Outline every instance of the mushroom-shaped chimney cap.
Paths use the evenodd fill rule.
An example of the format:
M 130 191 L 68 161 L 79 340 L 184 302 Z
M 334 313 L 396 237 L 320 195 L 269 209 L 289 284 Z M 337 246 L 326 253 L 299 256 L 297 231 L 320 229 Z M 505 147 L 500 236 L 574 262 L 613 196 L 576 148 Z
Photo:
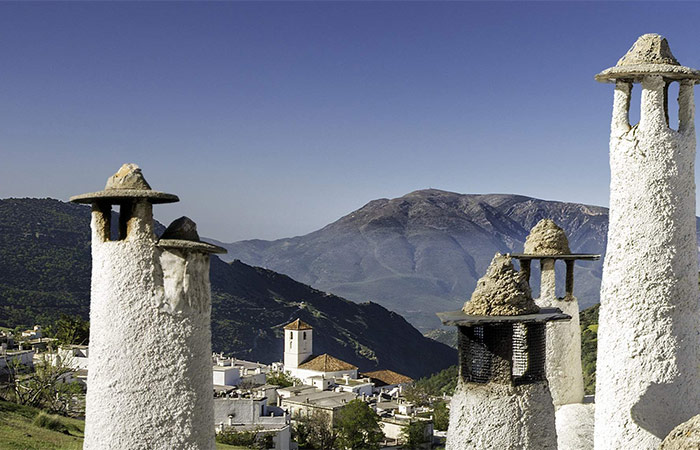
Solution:
M 226 253 L 227 251 L 223 248 L 215 245 L 200 241 L 195 222 L 187 217 L 183 216 L 172 222 L 166 229 L 160 238 L 157 244 L 159 247 L 189 250 L 194 250 L 207 253 Z
M 510 256 L 498 253 L 494 257 L 484 276 L 478 280 L 476 288 L 471 296 L 471 300 L 465 303 L 462 311 L 468 315 L 487 316 L 506 316 L 534 314 L 539 312 L 539 308 L 535 303 L 532 297 L 530 287 L 523 273 L 515 271 Z
M 658 34 L 645 34 L 640 36 L 630 49 L 618 62 L 616 66 L 607 69 L 595 76 L 596 80 L 600 82 L 614 82 L 619 79 L 636 81 L 645 75 L 657 74 L 672 79 L 700 79 L 700 71 L 680 65 L 672 53 L 666 39 Z
M 527 237 L 524 246 L 524 253 L 536 255 L 567 255 L 571 254 L 567 237 L 563 229 L 558 226 L 552 219 L 542 219 L 531 229 L 530 233 Z
M 168 203 L 180 201 L 176 195 L 155 191 L 153 191 L 145 179 L 140 168 L 135 164 L 129 163 L 123 165 L 116 173 L 109 178 L 103 191 L 88 193 L 74 196 L 70 198 L 70 202 L 81 203 L 91 203 L 102 200 L 114 203 L 119 203 L 122 201 L 134 199 L 146 199 L 152 203 Z

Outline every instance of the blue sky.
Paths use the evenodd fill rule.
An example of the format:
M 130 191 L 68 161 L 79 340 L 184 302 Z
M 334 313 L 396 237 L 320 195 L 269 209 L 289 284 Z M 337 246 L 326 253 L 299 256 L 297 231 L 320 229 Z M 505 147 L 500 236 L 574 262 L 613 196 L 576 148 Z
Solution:
M 156 217 L 164 223 L 186 214 L 198 223 L 201 234 L 226 241 L 250 238 L 279 238 L 311 232 L 376 198 L 401 196 L 411 191 L 431 187 L 465 193 L 516 193 L 542 198 L 606 205 L 608 200 L 608 136 L 613 86 L 596 83 L 592 75 L 616 63 L 641 33 L 656 32 L 666 36 L 676 57 L 686 66 L 700 67 L 697 28 L 700 3 L 552 3 L 400 2 L 166 3 L 59 3 L 0 3 L 0 197 L 48 197 L 67 199 L 70 195 L 96 190 L 125 162 L 139 163 L 153 188 L 180 195 L 180 204 L 157 206 Z

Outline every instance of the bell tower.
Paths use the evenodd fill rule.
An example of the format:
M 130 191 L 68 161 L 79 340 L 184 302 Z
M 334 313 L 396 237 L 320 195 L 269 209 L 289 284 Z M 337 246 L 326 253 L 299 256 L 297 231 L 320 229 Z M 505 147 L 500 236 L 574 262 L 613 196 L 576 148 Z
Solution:
M 284 332 L 285 336 L 284 343 L 284 362 L 285 370 L 290 369 L 295 369 L 312 355 L 313 345 L 313 330 L 310 325 L 298 319 L 297 319 L 284 327 Z

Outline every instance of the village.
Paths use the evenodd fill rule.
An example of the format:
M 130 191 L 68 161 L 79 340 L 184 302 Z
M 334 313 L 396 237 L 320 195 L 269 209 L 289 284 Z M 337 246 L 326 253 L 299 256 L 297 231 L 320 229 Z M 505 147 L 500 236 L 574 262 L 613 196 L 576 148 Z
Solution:
M 418 448 L 428 448 L 444 442 L 446 433 L 435 430 L 433 426 L 432 408 L 424 406 L 415 406 L 403 396 L 403 392 L 413 384 L 413 379 L 390 370 L 382 370 L 360 373 L 357 367 L 327 354 L 313 355 L 313 328 L 299 319 L 283 326 L 285 347 L 282 362 L 266 364 L 238 359 L 218 353 L 212 353 L 212 377 L 216 433 L 237 434 L 244 440 L 246 432 L 260 442 L 270 442 L 269 449 L 286 450 L 299 448 L 293 432 L 294 427 L 309 417 L 320 418 L 322 426 L 331 427 L 338 419 L 339 412 L 352 400 L 361 400 L 375 413 L 383 435 L 381 442 L 382 448 L 402 448 L 406 442 L 406 430 L 412 425 L 420 429 L 425 437 L 414 444 Z M 58 345 L 57 339 L 44 336 L 41 325 L 32 329 L 23 331 L 17 337 L 10 331 L 0 331 L 0 375 L 6 375 L 11 370 L 19 374 L 31 372 L 35 366 L 49 363 L 62 369 L 59 383 L 76 383 L 81 386 L 83 393 L 76 395 L 76 400 L 81 397 L 84 405 L 84 392 L 88 389 L 89 345 Z
M 79 242 L 87 272 L 84 308 L 61 314 L 71 295 L 56 296 L 51 317 L 34 308 L 29 287 L 15 288 L 25 321 L 0 328 L 0 412 L 21 415 L 36 429 L 67 435 L 78 449 L 239 450 L 484 450 L 677 450 L 700 449 L 700 296 L 695 166 L 696 152 L 694 88 L 700 81 L 700 70 L 681 65 L 662 34 L 641 34 L 613 66 L 588 77 L 609 85 L 612 101 L 609 142 L 609 210 L 595 219 L 604 233 L 602 249 L 586 247 L 596 236 L 576 234 L 562 224 L 566 214 L 552 214 L 528 202 L 526 227 L 508 218 L 494 225 L 495 207 L 484 202 L 458 204 L 430 188 L 422 210 L 450 210 L 419 230 L 432 238 L 412 240 L 410 254 L 382 244 L 418 234 L 407 223 L 416 213 L 407 200 L 379 199 L 366 204 L 390 206 L 356 226 L 353 212 L 319 230 L 338 229 L 353 235 L 351 242 L 328 239 L 323 243 L 344 263 L 330 276 L 347 292 L 396 279 L 406 281 L 400 292 L 388 284 L 383 296 L 404 301 L 404 316 L 369 299 L 349 301 L 315 282 L 332 271 L 327 254 L 308 256 L 299 236 L 268 243 L 252 238 L 237 246 L 198 234 L 197 223 L 177 209 L 161 224 L 153 210 L 181 200 L 178 195 L 152 188 L 140 166 L 118 153 L 96 187 L 87 175 L 74 185 L 89 187 L 66 202 L 86 228 Z M 198 206 L 209 201 L 218 208 L 225 195 L 208 187 L 205 174 L 194 170 L 185 177 L 170 176 L 171 161 L 144 157 L 153 186 L 183 185 L 183 207 L 192 217 L 207 216 Z M 250 298 L 212 289 L 214 280 L 241 287 L 258 274 L 293 284 L 292 263 L 302 259 L 317 272 L 301 274 L 308 290 L 336 308 L 353 306 L 333 316 L 307 304 L 308 297 L 285 298 L 270 284 L 259 282 Z M 280 249 L 242 276 L 214 269 L 244 264 L 236 258 L 262 248 Z M 434 295 L 408 305 L 405 296 L 412 289 L 436 292 L 469 285 L 469 293 L 447 302 Z M 428 275 L 413 285 L 387 261 L 400 258 L 410 270 L 426 265 Z M 448 353 L 439 361 L 412 361 L 425 340 Z M 456 221 L 477 238 L 464 242 L 440 233 Z M 433 377 L 449 377 L 450 390 L 423 392 L 420 384 Z M 473 257 L 444 258 L 453 247 L 468 248 L 489 263 L 477 265 Z M 214 302 L 231 308 L 224 320 L 213 328 Z M 552 167 L 537 166 L 541 173 L 574 171 L 553 158 Z M 353 332 L 334 332 L 345 321 L 363 324 Z M 594 290 L 575 291 L 575 286 L 598 276 Z M 452 284 L 440 279 L 437 272 L 453 270 L 458 275 Z M 586 381 L 583 347 L 595 364 Z M 454 210 L 479 209 L 473 220 L 454 214 Z M 507 237 L 496 247 L 479 245 L 496 235 Z M 369 247 L 373 258 L 343 259 Z M 392 319 L 406 327 L 395 333 L 384 324 Z M 436 326 L 429 329 L 409 326 L 408 318 Z M 582 316 L 594 313 L 596 323 L 584 327 Z M 234 351 L 221 351 L 222 341 L 238 343 Z M 370 344 L 354 340 L 363 333 L 374 335 Z M 278 274 L 264 264 L 271 260 L 283 266 Z M 502 194 L 493 194 L 501 199 L 503 209 L 514 209 Z M 495 167 L 518 164 L 503 156 Z M 268 312 L 274 303 L 286 304 L 284 311 Z M 434 304 L 428 314 L 421 309 L 427 298 Z M 18 439 L 35 439 L 24 427 Z M 387 237 L 389 230 L 400 229 L 404 235 Z M 549 74 L 538 64 L 538 80 Z M 582 337 L 587 332 L 596 336 L 584 344 Z M 0 420 L 5 429 L 12 429 L 11 420 Z M 361 278 L 365 272 L 375 272 L 375 279 Z M 468 72 L 490 72 L 479 66 Z M 405 350 L 401 360 L 391 357 Z

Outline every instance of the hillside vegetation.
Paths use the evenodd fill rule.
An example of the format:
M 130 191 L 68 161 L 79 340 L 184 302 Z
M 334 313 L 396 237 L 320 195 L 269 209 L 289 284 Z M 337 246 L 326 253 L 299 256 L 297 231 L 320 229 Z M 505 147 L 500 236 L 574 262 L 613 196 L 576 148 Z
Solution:
M 55 449 L 76 450 L 82 449 L 84 422 L 80 420 L 65 417 L 45 415 L 41 410 L 0 400 L 0 445 L 2 449 L 11 450 Z
M 22 406 L 0 400 L 0 448 L 4 450 L 81 450 L 83 445 L 84 421 L 65 417 L 48 415 L 38 409 L 26 406 Z M 220 450 L 245 450 L 241 447 L 233 446 L 217 443 L 216 448 Z
M 357 366 L 362 370 L 390 369 L 413 377 L 420 377 L 454 364 L 456 353 L 453 349 L 424 337 L 399 315 L 375 303 L 358 304 L 317 290 L 269 270 L 249 266 L 238 261 L 228 264 L 213 256 L 211 266 L 213 351 L 231 353 L 238 357 L 268 363 L 280 360 L 282 356 L 282 326 L 299 317 L 314 327 L 314 353 L 329 353 Z M 49 199 L 7 199 L 0 202 L 0 326 L 12 327 L 53 324 L 63 313 L 89 319 L 91 261 L 90 250 L 90 208 Z M 159 223 L 156 228 L 160 233 L 164 228 Z

